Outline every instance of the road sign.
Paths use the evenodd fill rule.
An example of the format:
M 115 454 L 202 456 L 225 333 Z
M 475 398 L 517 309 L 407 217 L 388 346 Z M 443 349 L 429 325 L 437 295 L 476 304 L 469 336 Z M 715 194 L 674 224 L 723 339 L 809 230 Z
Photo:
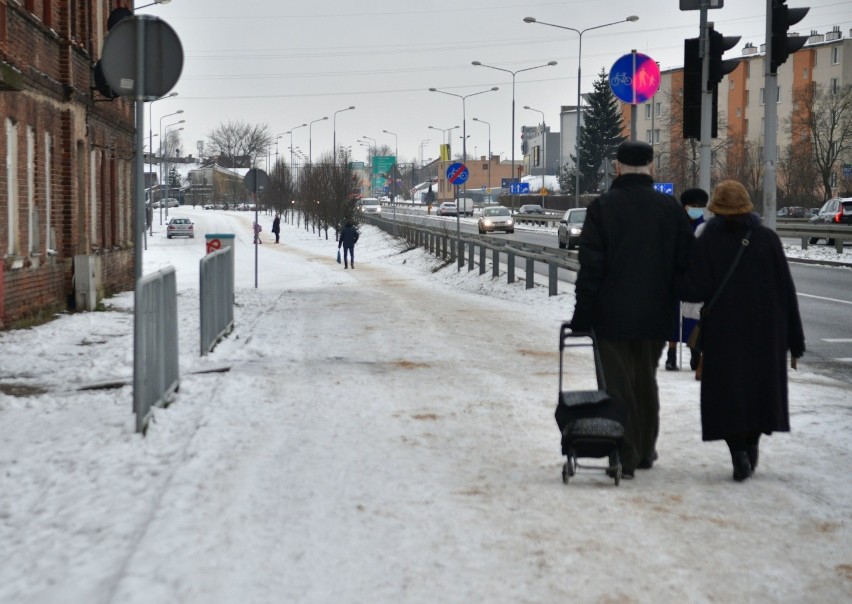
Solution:
M 268 176 L 262 169 L 252 168 L 245 174 L 244 181 L 246 187 L 249 191 L 258 193 L 264 191 L 268 183 Z
M 453 185 L 460 185 L 466 182 L 469 176 L 469 172 L 467 168 L 463 163 L 455 162 L 448 167 L 446 171 L 447 178 Z
M 166 22 L 150 15 L 137 15 L 120 20 L 109 32 L 104 42 L 101 63 L 103 74 L 110 88 L 120 96 L 142 96 L 146 101 L 155 100 L 163 96 L 177 83 L 182 69 L 184 56 L 180 40 L 174 30 Z M 140 20 L 144 27 L 143 44 L 144 59 L 143 90 L 137 90 L 137 24 Z
M 702 9 L 702 4 L 707 5 L 703 8 L 713 9 L 722 8 L 724 4 L 724 0 L 680 0 L 680 11 L 693 10 L 698 10 Z
M 509 184 L 509 188 L 510 194 L 516 195 L 519 194 L 527 194 L 530 192 L 530 188 L 529 183 L 525 182 L 514 182 Z
M 673 183 L 654 183 L 654 188 L 656 191 L 670 195 L 674 195 L 674 187 Z
M 549 192 L 547 188 L 546 187 L 542 187 L 539 192 L 539 195 L 545 196 L 549 194 Z
M 654 96 L 660 85 L 660 72 L 659 67 L 653 59 L 641 53 L 629 53 L 621 56 L 613 65 L 609 74 L 610 87 L 614 95 L 622 101 L 629 104 L 636 104 L 643 103 Z
M 518 182 L 517 179 L 509 178 L 502 178 L 501 181 L 501 188 L 505 189 L 509 189 L 512 182 Z

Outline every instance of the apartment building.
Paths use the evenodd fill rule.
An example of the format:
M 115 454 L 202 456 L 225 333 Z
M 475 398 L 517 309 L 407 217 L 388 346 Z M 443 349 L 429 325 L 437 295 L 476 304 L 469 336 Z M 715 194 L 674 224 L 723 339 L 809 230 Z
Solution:
M 804 157 L 812 142 L 810 135 L 795 118 L 812 110 L 802 94 L 816 87 L 836 93 L 852 84 L 852 29 L 846 38 L 838 26 L 825 33 L 811 32 L 806 45 L 779 68 L 775 94 L 765 91 L 764 75 L 765 47 L 748 44 L 741 50 L 742 62 L 718 85 L 718 138 L 713 141 L 713 182 L 732 177 L 743 181 L 757 199 L 762 176 L 765 102 L 777 102 L 777 146 L 779 195 L 793 188 L 792 175 L 785 167 Z M 637 137 L 655 146 L 657 181 L 674 182 L 676 192 L 698 183 L 698 141 L 682 139 L 682 104 L 683 68 L 662 72 L 660 92 L 637 110 Z M 837 162 L 831 175 L 833 194 L 852 189 L 852 154 L 847 154 Z M 626 135 L 630 134 L 630 105 L 622 104 Z
M 0 147 L 6 160 L 0 164 L 0 247 L 0 328 L 80 305 L 93 308 L 97 298 L 133 287 L 132 176 L 134 123 L 132 103 L 103 97 L 94 87 L 93 66 L 99 58 L 111 9 L 132 7 L 130 0 L 0 0 Z M 83 270 L 75 275 L 75 256 Z

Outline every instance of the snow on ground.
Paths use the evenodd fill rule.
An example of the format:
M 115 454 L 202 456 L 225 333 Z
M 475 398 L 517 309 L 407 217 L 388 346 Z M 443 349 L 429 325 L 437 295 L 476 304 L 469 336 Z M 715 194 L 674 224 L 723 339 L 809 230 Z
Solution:
M 701 442 L 697 384 L 689 372 L 659 372 L 662 410 L 658 465 L 617 487 L 600 472 L 582 472 L 563 486 L 558 433 L 553 420 L 558 374 L 557 332 L 573 307 L 572 287 L 549 299 L 543 282 L 532 290 L 484 275 L 444 265 L 421 250 L 408 250 L 371 226 L 363 227 L 353 272 L 335 263 L 335 241 L 284 223 L 281 246 L 272 243 L 267 215 L 256 281 L 250 226 L 254 214 L 178 209 L 169 214 L 191 216 L 199 238 L 167 240 L 158 224 L 145 255 L 145 273 L 172 264 L 178 273 L 181 386 L 175 403 L 157 411 L 146 438 L 134 433 L 130 386 L 98 390 L 79 389 L 96 382 L 130 380 L 132 373 L 132 293 L 114 296 L 102 312 L 69 314 L 34 329 L 0 332 L 0 603 L 532 602 L 836 602 L 852 600 L 852 436 L 852 394 L 847 386 L 803 370 L 790 375 L 792 432 L 762 439 L 760 468 L 752 480 L 734 484 L 725 444 Z M 203 232 L 236 232 L 237 281 L 235 330 L 207 358 L 198 356 L 198 262 L 204 252 Z M 588 350 L 576 349 L 566 354 L 567 377 L 578 388 L 593 376 Z

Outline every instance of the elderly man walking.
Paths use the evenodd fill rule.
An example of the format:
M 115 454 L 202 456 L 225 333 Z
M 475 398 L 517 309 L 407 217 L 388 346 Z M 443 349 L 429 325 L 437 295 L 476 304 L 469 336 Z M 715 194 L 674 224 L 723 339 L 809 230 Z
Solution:
M 619 452 L 623 478 L 633 478 L 635 468 L 649 469 L 657 457 L 656 442 L 659 431 L 659 402 L 656 372 L 659 360 L 676 320 L 675 275 L 686 271 L 693 235 L 687 216 L 677 199 L 654 190 L 653 147 L 642 142 L 624 142 L 618 148 L 615 169 L 617 175 L 609 191 L 597 198 L 589 205 L 579 242 L 580 269 L 575 284 L 576 302 L 571 328 L 580 331 L 594 329 L 599 341 L 602 365 L 610 397 L 624 406 L 627 421 L 624 440 Z

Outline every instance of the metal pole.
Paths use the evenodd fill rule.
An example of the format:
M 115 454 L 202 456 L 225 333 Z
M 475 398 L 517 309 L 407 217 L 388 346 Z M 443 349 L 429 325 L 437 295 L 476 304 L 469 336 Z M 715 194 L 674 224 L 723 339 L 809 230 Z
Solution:
M 580 139 L 582 114 L 581 107 L 581 67 L 582 45 L 582 35 L 584 32 L 580 30 L 579 35 L 577 90 L 577 110 L 576 131 L 575 154 L 575 207 L 580 208 L 580 156 L 581 148 Z
M 713 24 L 707 22 L 707 6 L 703 4 L 701 10 L 701 38 L 702 60 L 702 79 L 700 141 L 699 187 L 709 192 L 711 188 L 711 148 L 712 142 L 711 138 L 712 128 L 712 90 L 708 90 L 710 52 L 709 51 L 709 31 Z
M 136 414 L 136 428 L 139 433 L 144 428 L 138 412 L 142 406 L 144 369 L 143 364 L 144 341 L 142 337 L 143 327 L 142 291 L 140 285 L 143 270 L 143 257 L 140 239 L 144 230 L 144 175 L 142 134 L 144 126 L 145 52 L 145 19 L 136 15 L 136 88 L 135 102 L 136 114 L 135 159 L 136 183 L 135 190 L 134 265 L 134 363 L 133 386 L 133 409 Z
M 769 58 L 772 52 L 771 46 L 772 42 L 772 0 L 767 0 L 766 19 L 765 77 L 764 94 L 764 161 L 763 184 L 763 216 L 766 226 L 775 230 L 776 224 L 777 187 L 776 180 L 777 142 L 776 124 L 777 120 L 777 75 L 772 72 Z

